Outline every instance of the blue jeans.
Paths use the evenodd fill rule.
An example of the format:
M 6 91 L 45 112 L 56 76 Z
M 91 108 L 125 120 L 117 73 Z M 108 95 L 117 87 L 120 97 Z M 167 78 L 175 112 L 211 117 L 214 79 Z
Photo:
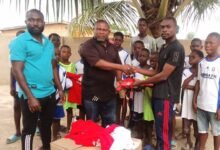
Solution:
M 156 131 L 157 143 L 156 150 L 170 150 L 171 148 L 172 127 L 172 119 L 174 114 L 173 109 L 173 102 L 170 100 L 165 99 L 161 99 L 153 98 L 152 102 L 154 115 L 155 119 L 155 125 Z
M 87 120 L 91 120 L 95 122 L 99 121 L 98 120 L 99 115 L 101 116 L 102 122 L 102 126 L 105 127 L 108 125 L 112 124 L 116 122 L 116 102 L 117 104 L 116 98 L 114 98 L 107 101 L 94 101 L 86 99 L 83 100 L 83 103 L 85 110 Z

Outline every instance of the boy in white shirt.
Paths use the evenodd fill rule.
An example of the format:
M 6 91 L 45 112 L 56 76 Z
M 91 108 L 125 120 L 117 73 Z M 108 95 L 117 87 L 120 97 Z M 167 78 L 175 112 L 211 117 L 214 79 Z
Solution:
M 119 32 L 115 32 L 114 35 L 114 44 L 116 48 L 118 51 L 119 56 L 122 64 L 125 65 L 123 64 L 131 65 L 131 58 L 129 53 L 125 50 L 124 49 L 122 46 L 123 40 L 124 42 L 124 37 L 123 33 Z M 117 110 L 116 114 L 117 119 L 116 119 L 118 124 L 124 125 L 124 121 L 126 116 L 127 110 L 127 103 L 125 95 L 125 91 L 121 92 L 118 96 Z M 126 77 L 126 75 L 124 74 L 122 74 L 122 79 L 125 79 Z
M 208 136 L 209 122 L 211 125 L 212 129 L 212 133 L 214 137 L 214 148 L 215 150 L 219 150 L 220 148 L 220 66 L 220 57 L 218 53 L 218 48 L 220 45 L 220 34 L 215 32 L 209 34 L 205 42 L 205 49 L 207 54 L 208 54 L 200 63 L 198 69 L 198 80 L 195 87 L 195 91 L 193 99 L 193 106 L 195 111 L 197 111 L 197 120 L 199 132 L 199 148 L 200 150 L 204 150 L 205 146 Z
M 134 45 L 133 45 L 135 41 L 139 41 L 139 40 L 143 42 L 144 44 L 144 48 L 148 49 L 150 52 L 150 53 L 154 51 L 156 51 L 156 44 L 155 39 L 151 36 L 147 34 L 148 32 L 148 23 L 146 19 L 145 18 L 141 18 L 138 20 L 138 24 L 137 24 L 139 32 L 137 36 L 133 37 L 132 38 L 132 44 L 131 42 L 132 46 L 131 44 L 132 50 Z

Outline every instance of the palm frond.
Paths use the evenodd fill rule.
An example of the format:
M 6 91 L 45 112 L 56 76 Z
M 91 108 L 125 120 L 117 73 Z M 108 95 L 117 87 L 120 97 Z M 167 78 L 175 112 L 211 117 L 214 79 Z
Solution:
M 132 0 L 132 5 L 136 8 L 138 13 L 140 17 L 144 18 L 144 14 L 141 8 L 139 2 L 138 4 L 138 0 Z
M 115 29 L 119 30 L 121 29 L 125 31 L 134 32 L 136 28 L 136 23 L 139 16 L 137 14 L 135 8 L 134 8 L 126 1 L 122 1 L 118 2 L 104 3 L 93 9 L 88 9 L 88 10 L 84 12 L 84 14 L 72 20 L 71 24 L 70 25 L 70 32 L 72 36 L 82 36 L 91 35 L 92 31 L 93 31 L 94 25 L 97 20 L 102 19 L 106 20 L 110 25 L 110 26 L 114 26 Z
M 196 24 L 198 24 L 200 20 L 202 20 L 206 17 L 212 14 L 210 13 L 214 11 L 220 6 L 220 1 L 218 0 L 192 0 L 190 4 L 186 6 L 182 14 L 183 21 L 186 22 L 192 21 L 193 22 Z
M 158 11 L 157 18 L 160 19 L 161 19 L 167 15 L 169 8 L 169 1 L 167 0 L 161 0 L 160 6 Z

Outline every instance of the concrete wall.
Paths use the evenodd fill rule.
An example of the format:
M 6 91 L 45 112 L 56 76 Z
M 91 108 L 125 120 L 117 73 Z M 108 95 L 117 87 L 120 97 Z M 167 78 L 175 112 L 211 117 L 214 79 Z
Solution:
M 10 69 L 9 52 L 8 45 L 10 42 L 14 37 L 14 35 L 8 34 L 0 34 L 0 85 L 5 84 L 9 84 L 9 75 Z M 71 59 L 72 62 L 76 62 L 80 58 L 78 52 L 78 51 L 80 44 L 90 38 L 77 38 L 63 37 L 62 40 L 62 44 L 66 44 L 70 46 L 72 50 L 72 54 Z M 184 45 L 187 55 L 189 52 L 189 47 L 190 41 L 182 41 L 180 42 Z M 123 44 L 124 48 L 125 48 L 129 50 L 130 48 L 130 39 L 125 39 L 124 46 Z M 56 32 L 51 30 L 51 32 Z M 57 33 L 59 33 L 58 31 Z
M 60 36 L 67 36 L 69 35 L 68 28 L 68 24 L 62 23 L 52 23 L 50 24 L 46 24 L 44 29 L 44 33 L 47 37 L 50 33 L 59 33 Z M 17 31 L 21 30 L 25 30 L 27 28 L 24 26 L 20 26 L 22 27 L 17 27 L 10 29 L 5 29 L 1 30 L 1 35 L 7 36 L 11 36 L 12 37 L 16 35 Z

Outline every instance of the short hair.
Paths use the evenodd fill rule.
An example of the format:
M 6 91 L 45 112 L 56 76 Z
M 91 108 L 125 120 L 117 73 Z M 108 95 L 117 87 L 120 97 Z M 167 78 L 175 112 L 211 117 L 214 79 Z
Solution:
M 16 32 L 16 36 L 18 36 L 26 31 L 22 30 L 20 30 Z
M 192 53 L 196 53 L 200 58 L 204 58 L 204 55 L 202 51 L 198 50 L 192 50 Z
M 142 51 L 147 52 L 149 55 L 150 53 L 149 49 L 145 48 L 143 48 Z
M 159 52 L 154 51 L 150 53 L 150 55 L 154 55 L 159 56 Z
M 172 17 L 173 16 L 169 16 L 162 19 L 165 20 L 170 20 L 174 22 L 175 26 L 177 26 L 177 23 L 176 18 Z
M 110 27 L 107 21 L 102 19 L 101 19 L 97 21 L 96 20 L 95 25 L 96 25 L 100 23 L 103 23 L 107 25 L 109 29 Z
M 144 45 L 143 41 L 139 40 L 138 40 L 136 41 L 135 41 L 133 45 L 138 44 L 142 44 L 144 47 Z
M 202 40 L 198 38 L 194 38 L 191 40 L 191 44 L 194 42 L 200 42 L 200 44 L 202 44 Z
M 220 40 L 220 34 L 216 32 L 213 32 L 211 33 L 207 36 L 212 36 L 218 38 L 216 39 Z
M 61 36 L 56 33 L 51 33 L 48 37 L 50 40 L 52 37 L 53 36 L 60 38 L 60 37 Z
M 116 36 L 120 36 L 123 40 L 124 38 L 124 34 L 121 32 L 115 32 L 114 34 L 114 38 Z
M 148 26 L 148 21 L 144 18 L 140 18 L 138 21 L 138 23 L 141 22 L 145 22 Z
M 62 45 L 60 49 L 61 50 L 63 49 L 61 48 L 66 48 L 70 50 L 71 50 L 70 46 L 66 45 Z
M 44 15 L 43 14 L 40 10 L 36 9 L 31 9 L 27 11 L 26 14 L 26 19 L 28 17 L 29 13 L 34 13 L 32 12 L 39 14 L 44 20 Z

